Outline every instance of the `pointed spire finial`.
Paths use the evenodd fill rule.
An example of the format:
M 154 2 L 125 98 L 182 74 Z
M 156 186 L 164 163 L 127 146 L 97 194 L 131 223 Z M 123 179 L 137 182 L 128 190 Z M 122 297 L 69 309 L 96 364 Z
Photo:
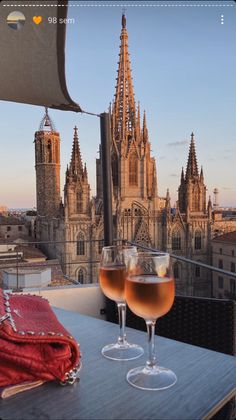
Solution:
M 125 13 L 126 9 L 124 8 L 123 7 L 122 16 L 122 28 L 125 29 L 126 27 L 126 20 Z
M 196 155 L 194 138 L 194 134 L 192 131 L 191 136 L 191 140 L 190 144 L 188 160 L 187 164 L 186 175 L 186 179 L 190 178 L 191 177 L 198 177 L 198 168 Z
M 79 143 L 78 136 L 78 130 L 76 125 L 74 128 L 74 134 L 73 143 L 71 160 L 70 165 L 70 172 L 75 176 L 81 176 L 83 173 L 83 167 L 82 160 L 81 156 Z
M 203 168 L 201 165 L 200 177 L 200 181 L 204 182 L 202 181 L 204 181 Z
M 86 178 L 88 174 L 87 171 L 87 166 L 85 162 L 84 167 L 84 175 Z
M 148 141 L 148 132 L 146 118 L 146 112 L 144 109 L 143 120 L 143 141 L 146 142 Z
M 207 206 L 209 212 L 212 208 L 212 204 L 211 197 L 209 194 L 208 205 Z
M 166 199 L 165 205 L 166 209 L 170 209 L 171 205 L 170 207 L 170 199 L 169 188 L 167 188 Z

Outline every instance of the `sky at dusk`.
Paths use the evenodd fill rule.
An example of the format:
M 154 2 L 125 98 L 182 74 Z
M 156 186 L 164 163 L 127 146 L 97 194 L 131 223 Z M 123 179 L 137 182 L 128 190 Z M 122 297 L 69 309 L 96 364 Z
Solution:
M 216 7 L 217 1 L 205 1 L 209 6 L 201 7 L 199 1 L 181 2 L 159 2 L 159 4 L 181 4 L 192 3 L 192 7 L 151 7 L 155 2 L 147 2 L 147 6 L 139 6 L 139 2 L 130 1 L 126 6 L 126 16 L 133 81 L 136 104 L 140 100 L 141 111 L 146 110 L 147 122 L 152 153 L 156 160 L 159 196 L 164 196 L 169 187 L 173 206 L 176 199 L 182 166 L 186 167 L 191 132 L 195 132 L 196 148 L 199 167 L 203 166 L 207 194 L 213 196 L 213 188 L 218 187 L 220 204 L 226 206 L 236 206 L 236 171 L 235 167 L 236 145 L 236 80 L 235 76 L 236 60 L 235 46 L 236 32 L 236 5 L 231 1 L 221 2 L 229 7 Z M 67 26 L 66 63 L 66 73 L 68 89 L 72 98 L 79 103 L 84 110 L 96 113 L 106 111 L 114 96 L 120 39 L 122 7 L 126 2 L 101 2 L 108 7 L 91 7 L 88 3 L 96 4 L 100 2 L 87 2 L 87 7 L 70 7 L 68 16 L 74 18 L 75 23 Z M 38 129 L 45 110 L 39 107 L 0 101 L 0 203 L 12 207 L 35 207 L 34 134 Z M 66 166 L 70 160 L 73 137 L 73 127 L 77 125 L 83 161 L 87 163 L 92 195 L 95 195 L 95 164 L 100 138 L 99 119 L 88 115 L 48 110 L 61 137 L 61 185 L 63 193 Z M 223 14 L 224 24 L 220 23 Z

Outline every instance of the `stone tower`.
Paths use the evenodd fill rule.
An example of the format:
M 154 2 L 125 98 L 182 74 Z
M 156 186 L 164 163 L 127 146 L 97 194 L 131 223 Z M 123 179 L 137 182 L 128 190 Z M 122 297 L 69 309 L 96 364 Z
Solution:
M 113 207 L 114 219 L 114 227 L 115 237 L 123 238 L 140 242 L 147 244 L 158 245 L 157 224 L 156 213 L 158 209 L 157 178 L 155 160 L 151 155 L 151 147 L 149 139 L 145 111 L 141 125 L 140 106 L 136 107 L 131 71 L 130 59 L 128 49 L 128 37 L 125 14 L 122 14 L 122 26 L 120 38 L 120 48 L 117 80 L 114 100 L 110 107 L 110 112 L 112 136 L 111 158 L 112 166 Z M 97 161 L 97 198 L 101 197 L 101 190 L 99 186 L 101 177 L 101 162 L 99 158 Z
M 175 211 L 171 212 L 169 201 L 170 201 L 169 194 L 167 191 L 165 214 L 166 237 L 167 241 L 166 246 L 167 251 L 177 255 L 181 255 L 193 260 L 205 263 L 210 263 L 210 244 L 211 222 L 211 206 L 210 202 L 206 206 L 206 187 L 204 183 L 203 169 L 202 168 L 199 175 L 195 146 L 194 135 L 192 132 L 191 137 L 189 152 L 185 174 L 183 168 L 182 169 L 180 184 L 178 191 L 178 199 Z M 209 296 L 210 292 L 210 283 L 207 271 L 197 266 L 186 264 L 177 260 L 174 265 L 174 275 L 176 279 L 176 287 L 177 293 L 181 294 L 203 296 Z
M 199 174 L 196 155 L 194 138 L 194 134 L 192 132 L 189 153 L 186 171 L 185 176 L 182 168 L 181 181 L 180 186 L 178 191 L 179 193 L 179 207 L 180 213 L 206 213 L 206 187 L 204 183 L 203 169 L 201 168 L 200 176 Z
M 86 164 L 83 165 L 79 143 L 77 127 L 74 127 L 74 133 L 71 160 L 69 166 L 67 167 L 64 191 L 64 241 L 65 239 L 64 257 L 65 271 L 69 277 L 82 283 L 89 282 L 92 278 L 97 279 L 95 267 L 90 261 L 97 259 L 94 256 L 94 249 L 95 243 L 90 241 L 93 239 L 93 229 L 94 221 L 91 216 L 90 186 L 88 179 Z
M 67 219 L 74 218 L 80 218 L 89 213 L 90 197 L 90 186 L 88 182 L 88 176 L 87 172 L 86 163 L 83 167 L 82 161 L 78 137 L 77 127 L 75 125 L 71 160 L 70 164 L 66 171 L 66 179 L 64 191 L 65 215 Z
M 35 134 L 35 158 L 36 180 L 36 191 L 37 213 L 37 218 L 45 218 L 45 219 L 58 217 L 60 210 L 60 137 L 58 132 L 56 132 L 55 128 L 46 108 L 45 113 L 40 125 L 39 130 Z

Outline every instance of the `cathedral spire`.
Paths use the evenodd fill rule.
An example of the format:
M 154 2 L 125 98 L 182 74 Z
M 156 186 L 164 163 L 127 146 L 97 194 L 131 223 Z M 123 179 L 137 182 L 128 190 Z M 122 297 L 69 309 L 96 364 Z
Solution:
M 170 197 L 169 188 L 167 188 L 166 198 L 165 207 L 166 209 L 170 209 L 171 207 L 170 201 Z
M 198 168 L 196 154 L 195 147 L 194 134 L 192 131 L 191 136 L 191 140 L 190 144 L 188 160 L 187 164 L 186 175 L 186 179 L 192 178 L 193 177 L 195 178 L 199 176 L 198 173 Z
M 71 175 L 79 177 L 80 176 L 83 174 L 83 167 L 80 149 L 78 137 L 78 130 L 76 126 L 74 128 L 74 134 L 73 143 L 71 160 L 70 165 L 70 171 Z
M 135 127 L 136 123 L 136 116 L 135 101 L 132 81 L 130 61 L 128 49 L 128 35 L 126 27 L 126 18 L 123 12 L 122 17 L 122 27 L 120 39 L 121 40 L 119 57 L 117 81 L 115 93 L 114 109 L 115 119 L 114 123 L 115 123 L 114 131 L 115 137 L 115 141 L 118 143 L 125 142 L 130 134 L 132 136 L 132 132 Z
M 201 165 L 200 179 L 201 182 L 204 182 L 203 167 Z
M 143 121 L 143 140 L 145 144 L 148 140 L 148 132 L 146 120 L 146 113 L 144 110 Z

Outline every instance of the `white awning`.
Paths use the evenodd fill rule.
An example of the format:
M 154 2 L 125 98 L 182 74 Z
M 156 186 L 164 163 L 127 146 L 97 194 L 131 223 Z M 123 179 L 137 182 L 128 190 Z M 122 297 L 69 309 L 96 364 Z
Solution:
M 43 106 L 65 110 L 70 110 L 78 112 L 82 111 L 79 105 L 72 100 L 67 90 L 65 74 L 65 40 L 66 24 L 59 23 L 59 19 L 66 19 L 68 7 L 51 7 L 52 2 L 48 2 L 42 1 L 45 7 L 30 7 L 30 3 L 38 4 L 38 1 L 33 2 L 26 0 L 20 2 L 7 0 L 0 2 L 0 100 L 24 103 Z M 18 23 L 21 29 L 14 29 L 14 21 L 10 20 L 7 21 L 7 17 L 14 11 L 21 12 L 25 16 L 25 20 Z M 42 16 L 42 21 L 38 24 L 34 23 L 33 16 Z M 57 17 L 57 23 L 49 23 L 48 18 L 53 16 Z M 52 1 L 54 3 L 67 5 L 68 1 Z M 14 7 L 8 6 L 14 4 Z

